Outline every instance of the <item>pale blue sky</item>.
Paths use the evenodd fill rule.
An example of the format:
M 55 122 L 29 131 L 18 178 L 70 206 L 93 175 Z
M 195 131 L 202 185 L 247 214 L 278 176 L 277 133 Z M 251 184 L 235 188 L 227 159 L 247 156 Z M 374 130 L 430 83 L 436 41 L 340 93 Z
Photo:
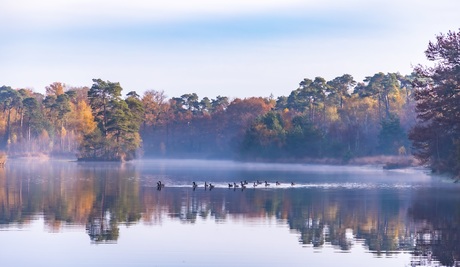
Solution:
M 218 95 L 236 97 L 289 95 L 303 78 L 323 77 L 329 80 L 349 72 L 358 81 L 379 71 L 408 74 L 417 63 L 426 64 L 424 52 L 429 41 L 441 32 L 458 31 L 460 27 L 460 0 L 427 1 L 423 0 L 321 0 L 234 0 L 230 1 L 188 0 L 151 1 L 133 0 L 127 1 L 105 0 L 1 0 L 0 7 L 0 84 L 20 88 L 30 88 L 43 93 L 45 86 L 57 81 L 73 86 L 91 86 L 93 77 L 120 82 L 125 93 L 134 90 L 141 94 L 148 89 L 163 90 L 170 97 L 196 92 L 200 97 L 207 96 L 213 98 Z

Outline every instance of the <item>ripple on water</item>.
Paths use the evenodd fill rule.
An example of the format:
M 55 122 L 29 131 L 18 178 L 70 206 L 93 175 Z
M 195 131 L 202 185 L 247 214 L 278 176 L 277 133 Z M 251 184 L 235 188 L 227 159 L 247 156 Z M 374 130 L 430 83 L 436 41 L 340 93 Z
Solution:
M 390 184 L 380 183 L 382 184 L 368 183 L 360 183 L 347 182 L 343 183 L 297 183 L 294 185 L 287 183 L 281 183 L 280 185 L 276 185 L 273 183 L 266 187 L 263 183 L 256 186 L 250 183 L 246 185 L 244 189 L 259 190 L 265 190 L 288 189 L 304 188 L 325 189 L 403 189 L 420 188 L 422 185 L 416 185 L 407 183 Z M 173 183 L 171 184 L 166 184 L 165 187 L 168 188 L 193 188 L 192 184 L 184 183 Z M 232 189 L 236 189 L 233 187 L 229 187 L 229 183 L 208 183 L 208 185 L 212 184 L 215 188 L 223 189 L 225 188 Z M 197 182 L 198 186 L 195 189 L 205 189 L 204 182 Z M 237 189 L 242 189 L 241 185 L 237 182 Z M 151 185 L 156 187 L 156 183 Z

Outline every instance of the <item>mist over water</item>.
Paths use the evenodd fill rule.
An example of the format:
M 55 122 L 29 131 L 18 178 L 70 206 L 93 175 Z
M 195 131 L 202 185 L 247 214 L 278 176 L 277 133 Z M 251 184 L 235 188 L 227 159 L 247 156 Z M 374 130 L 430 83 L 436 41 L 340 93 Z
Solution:
M 297 187 L 337 187 L 341 186 L 350 187 L 356 186 L 360 187 L 371 186 L 420 186 L 432 181 L 426 170 L 414 168 L 410 169 L 388 171 L 378 166 L 339 166 L 304 164 L 256 163 L 212 160 L 208 161 L 200 160 L 148 160 L 132 163 L 147 173 L 154 175 L 158 178 L 162 177 L 171 182 L 171 186 L 189 185 L 194 181 L 202 185 L 206 182 L 211 182 L 219 186 L 227 187 L 228 183 L 247 181 L 250 187 L 254 181 L 269 181 L 272 187 L 278 180 L 281 184 L 278 188 L 290 187 L 293 181 Z
M 303 266 L 307 265 L 322 266 L 448 266 L 453 265 L 460 254 L 458 247 L 460 216 L 456 211 L 460 205 L 460 187 L 452 182 L 430 174 L 422 169 L 383 170 L 380 166 L 338 166 L 294 164 L 243 163 L 228 161 L 181 160 L 146 160 L 123 163 L 114 163 L 24 160 L 10 160 L 6 167 L 0 170 L 0 246 L 2 266 L 88 266 L 102 265 L 115 266 Z M 229 188 L 228 183 L 240 184 L 248 181 L 247 188 Z M 264 182 L 254 187 L 253 183 L 258 180 Z M 19 258 L 16 251 L 28 256 Z M 193 189 L 192 182 L 196 182 L 199 186 Z M 205 182 L 216 187 L 204 187 Z M 160 180 L 165 186 L 157 187 Z

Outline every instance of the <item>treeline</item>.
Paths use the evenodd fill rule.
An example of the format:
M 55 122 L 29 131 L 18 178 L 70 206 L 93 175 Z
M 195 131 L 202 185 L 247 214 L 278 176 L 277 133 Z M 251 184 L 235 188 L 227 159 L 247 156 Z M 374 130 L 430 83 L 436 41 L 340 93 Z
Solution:
M 299 83 L 299 87 L 291 92 L 289 96 L 261 98 L 235 99 L 229 102 L 228 98 L 219 96 L 215 100 L 205 97 L 201 99 L 194 93 L 171 98 L 168 102 L 162 92 L 148 91 L 144 97 L 145 119 L 141 131 L 144 142 L 143 147 L 146 155 L 183 156 L 207 156 L 232 157 L 247 159 L 318 158 L 328 157 L 347 160 L 352 157 L 384 154 L 395 155 L 409 153 L 410 145 L 406 134 L 415 122 L 412 76 L 403 76 L 397 73 L 378 73 L 358 83 L 348 73 L 327 82 L 324 78 L 304 79 Z
M 218 96 L 214 99 L 199 98 L 195 92 L 168 99 L 163 92 L 149 90 L 141 97 L 135 92 L 129 92 L 123 100 L 121 84 L 95 79 L 92 87 L 68 88 L 63 84 L 56 82 L 47 87 L 44 95 L 25 89 L 16 90 L 6 86 L 0 87 L 0 100 L 3 107 L 0 129 L 3 149 L 7 149 L 9 154 L 23 155 L 40 153 L 53 155 L 78 154 L 78 158 L 97 159 L 119 159 L 122 153 L 124 159 L 133 159 L 140 151 L 146 156 L 242 158 L 248 159 L 305 158 L 316 158 L 327 157 L 348 159 L 357 156 L 406 153 L 410 146 L 406 134 L 415 121 L 412 80 L 412 76 L 405 76 L 395 73 L 378 73 L 359 83 L 355 82 L 352 76 L 346 74 L 329 81 L 319 77 L 301 80 L 298 88 L 292 91 L 289 96 L 282 96 L 277 99 L 257 97 L 231 100 L 227 97 Z
M 0 115 L 0 149 L 7 150 L 9 155 L 20 155 L 41 153 L 54 155 L 65 154 L 77 155 L 80 159 L 128 160 L 139 156 L 232 158 L 257 160 L 332 158 L 344 162 L 354 157 L 413 154 L 423 162 L 429 164 L 436 170 L 459 173 L 460 169 L 460 127 L 459 123 L 460 45 L 460 33 L 450 32 L 446 35 L 438 35 L 436 43 L 430 43 L 426 52 L 427 58 L 436 64 L 432 67 L 417 66 L 411 75 L 402 75 L 398 73 L 376 73 L 357 83 L 348 73 L 328 81 L 321 77 L 303 79 L 288 96 L 274 97 L 258 97 L 230 99 L 224 96 L 200 98 L 195 92 L 168 99 L 164 92 L 151 90 L 144 93 L 142 97 L 133 91 L 122 97 L 120 84 L 95 78 L 91 87 L 68 88 L 62 83 L 54 83 L 46 88 L 46 96 L 27 89 L 14 89 L 6 86 L 0 87 L 0 101 L 2 109 Z
M 96 126 L 89 104 L 87 93 L 89 89 L 85 87 L 77 88 L 67 88 L 61 83 L 56 82 L 46 88 L 46 96 L 28 89 L 13 89 L 7 86 L 0 87 L 0 101 L 2 109 L 0 116 L 0 148 L 7 151 L 10 156 L 73 154 L 77 151 L 84 135 L 93 131 Z
M 22 89 L 16 90 L 6 86 L 0 87 L 0 102 L 3 108 L 0 120 L 0 132 L 3 137 L 0 143 L 0 148 L 7 151 L 9 156 L 39 156 L 43 155 L 64 156 L 76 156 L 83 160 L 132 160 L 141 143 L 139 132 L 139 127 L 143 118 L 143 108 L 138 95 L 134 92 L 128 93 L 125 99 L 120 98 L 122 89 L 119 83 L 106 82 L 99 79 L 94 79 L 92 87 L 66 88 L 64 84 L 56 82 L 46 88 L 46 96 L 28 89 Z

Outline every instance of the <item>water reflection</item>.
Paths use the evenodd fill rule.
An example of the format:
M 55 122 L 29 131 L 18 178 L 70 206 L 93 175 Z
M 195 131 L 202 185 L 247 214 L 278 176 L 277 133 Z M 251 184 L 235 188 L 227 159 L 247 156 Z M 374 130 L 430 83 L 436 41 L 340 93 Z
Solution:
M 374 172 L 371 180 L 364 180 L 351 169 L 340 172 L 313 172 L 307 177 L 304 171 L 280 170 L 241 170 L 212 168 L 207 172 L 189 171 L 169 165 L 158 168 L 147 167 L 141 164 L 80 164 L 72 162 L 31 162 L 13 161 L 5 168 L 0 170 L 0 227 L 26 227 L 41 215 L 49 232 L 59 232 L 68 226 L 81 227 L 93 243 L 116 243 L 120 236 L 120 226 L 142 224 L 155 226 L 164 224 L 172 220 L 191 225 L 210 220 L 224 224 L 229 224 L 236 220 L 259 223 L 274 220 L 281 224 L 286 225 L 298 236 L 299 244 L 321 249 L 332 245 L 337 251 L 350 252 L 354 246 L 364 244 L 367 250 L 377 257 L 388 256 L 406 251 L 412 252 L 411 266 L 426 266 L 440 264 L 450 266 L 457 264 L 460 256 L 460 197 L 458 188 L 430 182 L 425 178 L 417 180 L 421 173 L 380 174 L 389 178 L 376 177 Z M 251 184 L 244 190 L 227 189 L 228 180 L 273 179 L 281 180 L 282 186 L 252 188 Z M 205 180 L 218 185 L 211 191 L 202 186 Z M 161 180 L 167 186 L 159 191 L 156 183 Z M 194 190 L 190 181 L 197 181 L 201 185 Z M 297 186 L 291 186 L 289 181 L 295 181 Z

